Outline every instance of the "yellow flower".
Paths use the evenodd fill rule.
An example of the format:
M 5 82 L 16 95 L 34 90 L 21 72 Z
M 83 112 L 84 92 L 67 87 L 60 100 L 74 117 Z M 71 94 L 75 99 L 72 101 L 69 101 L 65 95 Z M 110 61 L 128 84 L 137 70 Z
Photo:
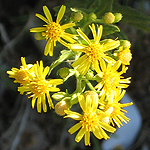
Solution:
M 31 78 L 29 83 L 26 83 L 24 84 L 20 87 L 18 87 L 18 91 L 22 94 L 25 92 L 27 92 L 27 95 L 31 94 L 30 95 L 28 98 L 32 98 L 32 107 L 33 109 L 36 101 L 37 99 L 37 111 L 40 112 L 41 112 L 41 104 L 42 102 L 43 110 L 45 112 L 47 111 L 46 100 L 46 96 L 49 104 L 50 109 L 51 107 L 54 108 L 54 106 L 52 100 L 51 100 L 49 92 L 56 92 L 60 90 L 60 89 L 55 86 L 63 83 L 63 80 L 61 79 L 45 79 L 47 74 L 48 74 L 49 68 L 48 66 L 43 69 L 43 63 L 41 60 L 39 65 L 38 61 L 35 65 L 34 63 L 34 74 L 36 75 Z
M 97 108 L 98 106 L 98 96 L 91 95 L 93 96 L 88 95 L 87 94 L 85 98 L 83 97 L 85 96 L 81 95 L 78 97 L 80 106 L 81 107 L 83 111 L 83 115 L 76 112 L 74 112 L 70 110 L 65 110 L 65 113 L 68 115 L 63 118 L 71 118 L 80 122 L 76 124 L 67 131 L 71 134 L 75 133 L 79 128 L 80 130 L 76 136 L 75 139 L 76 142 L 79 142 L 85 135 L 84 141 L 86 146 L 90 145 L 90 132 L 94 132 L 93 133 L 98 139 L 102 139 L 103 138 L 107 140 L 109 137 L 104 130 L 108 131 L 112 133 L 114 133 L 116 129 L 112 127 L 107 123 L 104 121 L 103 123 L 103 119 L 106 118 L 107 114 L 105 113 L 97 113 L 99 112 Z
M 129 122 L 130 119 L 129 118 L 125 116 L 124 112 L 127 113 L 127 111 L 121 108 L 129 106 L 133 104 L 132 102 L 128 103 L 122 104 L 119 102 L 123 97 L 126 91 L 124 89 L 121 94 L 121 91 L 117 91 L 115 95 L 114 93 L 114 96 L 109 99 L 108 98 L 108 102 L 105 106 L 104 112 L 105 111 L 107 111 L 110 107 L 114 109 L 113 110 L 111 114 L 110 115 L 110 121 L 114 127 L 115 123 L 120 129 L 120 124 L 122 127 L 122 123 L 120 122 L 125 122 L 125 123 Z
M 50 54 L 48 55 L 53 56 L 53 47 L 56 46 L 56 41 L 57 41 L 63 45 L 67 47 L 67 43 L 64 40 L 68 41 L 68 42 L 73 43 L 77 42 L 73 39 L 74 35 L 70 34 L 65 32 L 65 29 L 75 26 L 75 23 L 71 23 L 65 24 L 61 26 L 60 23 L 60 22 L 64 15 L 66 8 L 66 6 L 62 5 L 58 13 L 56 20 L 56 22 L 53 22 L 53 20 L 51 14 L 49 10 L 46 6 L 43 6 L 43 10 L 46 17 L 46 18 L 43 16 L 39 14 L 36 14 L 36 16 L 42 20 L 47 24 L 42 26 L 44 27 L 39 27 L 30 29 L 30 32 L 42 33 L 42 36 L 47 40 L 48 40 L 45 48 L 44 55 L 48 56 L 46 55 Z M 63 40 L 61 39 L 65 39 Z
M 132 58 L 132 54 L 130 49 L 128 48 L 130 47 L 126 47 L 124 50 L 122 45 L 119 49 L 118 57 L 119 59 L 122 63 L 122 64 L 126 65 L 130 65 L 130 62 Z
M 101 89 L 101 97 L 100 101 L 104 101 L 103 100 L 105 97 L 107 93 L 108 97 L 110 95 L 116 91 L 121 89 L 122 88 L 126 88 L 130 85 L 127 84 L 130 83 L 130 79 L 131 79 L 130 77 L 125 79 L 123 78 L 125 77 L 121 76 L 122 74 L 126 72 L 127 68 L 128 67 L 122 67 L 122 70 L 119 72 L 117 71 L 121 65 L 121 61 L 117 61 L 113 66 L 111 63 L 108 63 L 107 66 L 105 62 L 102 58 L 100 61 L 101 70 L 103 71 L 100 71 L 97 75 L 101 78 L 101 82 L 100 82 L 95 86 L 95 90 L 96 88 L 99 92 Z
M 24 57 L 21 57 L 21 61 L 22 65 L 20 68 L 21 69 L 16 68 L 12 68 L 11 71 L 7 71 L 7 75 L 8 73 L 10 78 L 14 78 L 14 80 L 15 78 L 14 83 L 19 83 L 21 84 L 28 83 L 30 79 L 30 76 L 34 75 L 33 74 L 33 66 L 31 65 L 26 65 L 26 62 Z
M 109 40 L 109 42 L 104 43 L 100 44 L 100 40 L 102 35 L 102 25 L 98 26 L 97 34 L 96 31 L 95 26 L 93 23 L 92 26 L 89 26 L 92 32 L 94 39 L 93 43 L 81 30 L 82 29 L 77 29 L 77 31 L 81 38 L 87 43 L 86 45 L 80 44 L 69 44 L 69 48 L 75 51 L 80 51 L 84 53 L 86 53 L 82 56 L 72 64 L 73 68 L 75 68 L 79 71 L 81 75 L 85 75 L 90 67 L 91 63 L 92 64 L 97 72 L 99 72 L 99 63 L 100 59 L 106 59 L 104 60 L 115 62 L 115 60 L 108 56 L 106 52 L 110 50 L 112 50 L 119 46 L 120 43 L 119 40 Z

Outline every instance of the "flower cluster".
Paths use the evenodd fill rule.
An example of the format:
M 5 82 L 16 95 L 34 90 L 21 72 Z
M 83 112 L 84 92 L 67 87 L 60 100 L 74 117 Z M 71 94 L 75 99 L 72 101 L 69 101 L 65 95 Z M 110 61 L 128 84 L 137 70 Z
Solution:
M 22 66 L 18 69 L 13 67 L 12 70 L 7 72 L 10 78 L 15 78 L 14 82 L 20 84 L 18 90 L 21 94 L 25 93 L 30 96 L 27 98 L 32 98 L 32 108 L 37 104 L 37 110 L 40 114 L 41 111 L 47 112 L 47 107 L 46 98 L 50 108 L 55 109 L 56 114 L 79 121 L 79 122 L 69 129 L 69 133 L 72 134 L 79 130 L 79 131 L 74 140 L 78 143 L 84 136 L 85 145 L 90 147 L 90 131 L 94 134 L 96 138 L 106 140 L 111 137 L 106 132 L 114 133 L 116 130 L 116 126 L 120 128 L 123 122 L 127 123 L 130 119 L 124 115 L 128 112 L 122 108 L 132 105 L 132 102 L 123 104 L 120 101 L 123 97 L 126 91 L 124 90 L 130 85 L 130 77 L 124 79 L 123 75 L 128 69 L 132 56 L 130 48 L 131 46 L 130 42 L 126 40 L 119 40 L 119 38 L 111 39 L 110 38 L 102 40 L 103 28 L 105 28 L 105 24 L 111 24 L 120 21 L 122 17 L 116 20 L 115 16 L 110 11 L 103 16 L 102 15 L 101 24 L 96 23 L 96 18 L 91 20 L 94 21 L 88 25 L 89 29 L 85 30 L 83 26 L 76 28 L 73 17 L 78 18 L 78 14 L 82 18 L 75 21 L 79 26 L 84 19 L 84 14 L 77 12 L 71 16 L 70 22 L 62 25 L 60 24 L 65 12 L 66 6 L 62 5 L 58 12 L 56 22 L 53 21 L 51 14 L 47 6 L 43 6 L 43 10 L 45 17 L 40 14 L 35 15 L 46 23 L 41 27 L 31 28 L 29 32 L 34 32 L 39 36 L 35 36 L 37 40 L 41 40 L 46 39 L 47 43 L 45 47 L 44 54 L 46 56 L 53 56 L 53 51 L 57 41 L 58 42 L 67 48 L 66 50 L 62 50 L 60 56 L 49 66 L 43 67 L 43 61 L 37 62 L 34 64 L 26 64 L 25 58 L 21 57 Z M 66 82 L 70 76 L 75 76 L 76 80 L 76 90 L 70 94 L 66 88 L 66 92 L 61 91 L 57 86 Z M 57 73 L 62 79 L 51 79 L 50 76 L 53 69 L 65 61 L 69 67 L 60 68 Z M 71 110 L 74 104 L 78 104 L 81 108 L 82 114 Z M 86 35 L 86 31 L 91 31 L 92 35 L 92 39 Z M 54 107 L 53 100 L 58 101 Z M 51 99 L 50 92 L 53 94 Z
M 47 112 L 46 100 L 45 95 L 46 95 L 48 102 L 50 108 L 54 108 L 54 106 L 52 100 L 51 100 L 49 92 L 57 92 L 61 90 L 55 86 L 59 85 L 63 83 L 63 80 L 61 79 L 46 79 L 46 75 L 48 74 L 49 68 L 48 66 L 43 69 L 43 63 L 44 62 L 40 61 L 40 65 L 37 61 L 35 65 L 26 65 L 26 63 L 25 58 L 21 57 L 22 67 L 21 65 L 20 69 L 14 68 L 12 68 L 12 71 L 7 71 L 7 72 L 10 76 L 8 77 L 13 78 L 15 78 L 15 84 L 16 82 L 20 83 L 20 87 L 18 87 L 18 91 L 22 94 L 25 92 L 28 92 L 25 94 L 30 95 L 29 98 L 32 98 L 32 107 L 33 109 L 36 101 L 37 99 L 37 111 L 40 112 L 41 112 L 41 105 L 42 103 L 44 113 L 45 112 Z

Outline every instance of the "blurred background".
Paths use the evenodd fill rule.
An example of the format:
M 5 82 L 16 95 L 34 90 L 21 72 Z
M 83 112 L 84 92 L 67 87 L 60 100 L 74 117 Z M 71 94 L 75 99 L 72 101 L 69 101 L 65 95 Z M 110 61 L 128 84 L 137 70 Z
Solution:
M 91 138 L 92 147 L 85 147 L 82 140 L 78 145 L 74 140 L 76 134 L 70 135 L 67 131 L 75 122 L 71 121 L 71 119 L 64 119 L 61 117 L 56 115 L 55 112 L 50 110 L 46 113 L 37 113 L 36 109 L 31 109 L 31 100 L 24 96 L 20 95 L 17 89 L 18 85 L 13 83 L 13 79 L 10 79 L 6 73 L 7 70 L 11 70 L 12 67 L 20 68 L 20 56 L 26 57 L 26 63 L 33 63 L 42 59 L 45 63 L 45 66 L 51 63 L 55 58 L 49 59 L 49 56 L 45 57 L 43 54 L 45 42 L 41 41 L 37 41 L 34 39 L 34 35 L 29 32 L 29 28 L 41 26 L 42 22 L 34 16 L 36 12 L 43 14 L 42 9 L 42 5 L 47 5 L 51 12 L 54 18 L 56 17 L 53 8 L 63 4 L 70 6 L 69 2 L 64 0 L 11 0 L 0 1 L 0 150 L 59 150 L 57 149 L 66 150 L 87 150 L 91 149 L 95 150 L 102 149 L 101 146 L 103 140 L 99 141 L 95 138 Z M 142 119 L 142 124 L 132 144 L 128 149 L 137 150 L 150 150 L 150 34 L 135 28 L 122 21 L 116 25 L 125 33 L 131 42 L 131 49 L 133 58 L 126 75 L 127 77 L 132 76 L 131 84 L 127 90 L 128 94 L 137 107 Z M 150 4 L 149 0 L 117 0 L 122 5 L 126 5 L 142 12 L 145 14 L 150 16 Z M 115 148 L 116 150 L 123 149 L 121 146 Z M 84 3 L 88 0 L 83 0 L 82 3 Z M 70 87 L 71 90 L 74 90 L 74 87 Z M 59 52 L 55 55 L 58 56 Z

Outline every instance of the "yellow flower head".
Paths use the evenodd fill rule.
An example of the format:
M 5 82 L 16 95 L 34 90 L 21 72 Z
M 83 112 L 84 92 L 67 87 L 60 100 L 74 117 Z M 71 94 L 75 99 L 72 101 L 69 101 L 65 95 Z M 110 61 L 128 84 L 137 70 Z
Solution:
M 121 65 L 121 61 L 117 61 L 114 65 L 110 63 L 106 64 L 104 60 L 102 58 L 100 61 L 101 70 L 103 71 L 100 71 L 97 75 L 101 78 L 101 82 L 100 82 L 95 86 L 95 90 L 96 88 L 99 92 L 101 89 L 101 94 L 102 96 L 100 100 L 103 100 L 105 98 L 106 94 L 110 95 L 115 91 L 116 91 L 121 88 L 126 88 L 130 85 L 127 84 L 130 83 L 130 77 L 125 79 L 122 79 L 125 77 L 121 76 L 121 75 L 126 72 L 127 68 L 123 67 L 122 66 L 122 70 L 119 72 L 117 71 Z
M 42 20 L 47 24 L 42 26 L 44 27 L 39 27 L 30 29 L 30 33 L 31 32 L 41 33 L 43 37 L 47 40 L 48 40 L 45 48 L 44 55 L 48 56 L 46 55 L 50 54 L 48 55 L 53 56 L 53 47 L 57 45 L 56 44 L 57 41 L 63 45 L 67 47 L 67 43 L 64 40 L 68 41 L 68 42 L 73 43 L 77 42 L 73 39 L 74 35 L 65 32 L 65 29 L 75 26 L 75 23 L 71 23 L 65 24 L 61 26 L 60 23 L 60 22 L 64 15 L 66 8 L 66 6 L 62 5 L 58 13 L 57 17 L 56 22 L 53 22 L 53 20 L 51 14 L 49 10 L 46 6 L 43 6 L 43 10 L 46 17 L 46 18 L 43 16 L 39 14 L 36 14 L 36 16 Z M 61 39 L 65 39 L 63 40 Z
M 65 110 L 65 113 L 68 115 L 64 117 L 67 118 L 71 118 L 75 120 L 79 120 L 79 123 L 76 124 L 67 131 L 71 134 L 72 134 L 78 130 L 79 128 L 80 130 L 76 136 L 75 139 L 76 142 L 78 142 L 85 136 L 84 140 L 85 142 L 85 146 L 90 145 L 90 132 L 94 132 L 92 133 L 99 139 L 103 139 L 101 138 L 108 139 L 109 137 L 104 130 L 114 133 L 116 129 L 112 127 L 107 123 L 103 122 L 103 119 L 106 118 L 106 114 L 104 113 L 97 113 L 99 112 L 97 108 L 98 106 L 98 96 L 94 96 L 92 93 L 92 96 L 88 95 L 87 94 L 85 98 L 83 95 L 81 95 L 78 97 L 80 106 L 81 107 L 83 111 L 83 115 L 79 114 L 79 113 L 68 110 Z
M 31 79 L 30 77 L 30 82 L 28 83 L 23 84 L 21 87 L 18 87 L 18 91 L 22 94 L 26 91 L 28 96 L 30 94 L 29 98 L 32 98 L 32 108 L 34 108 L 35 102 L 37 99 L 37 111 L 40 112 L 41 112 L 41 104 L 42 102 L 43 110 L 45 113 L 47 110 L 46 102 L 46 98 L 45 96 L 46 94 L 49 105 L 50 108 L 54 108 L 54 106 L 50 97 L 49 91 L 50 92 L 56 92 L 60 90 L 60 89 L 55 86 L 63 83 L 63 80 L 61 79 L 45 79 L 47 74 L 48 74 L 49 68 L 48 66 L 43 69 L 43 63 L 41 60 L 39 65 L 38 61 L 35 65 L 34 63 L 34 74 L 35 74 Z
M 124 50 L 122 45 L 119 49 L 118 57 L 119 59 L 122 63 L 122 64 L 126 65 L 130 65 L 130 62 L 132 58 L 132 54 L 130 49 L 128 48 L 130 47 L 126 47 Z
M 7 75 L 8 73 L 10 78 L 14 78 L 14 80 L 15 78 L 14 83 L 20 83 L 21 84 L 28 83 L 30 79 L 30 76 L 34 75 L 33 74 L 33 66 L 31 65 L 26 65 L 26 62 L 24 57 L 21 57 L 22 67 L 21 65 L 20 69 L 14 68 L 11 69 L 11 71 L 7 71 Z
M 113 110 L 111 114 L 110 115 L 110 121 L 114 127 L 115 123 L 120 129 L 120 126 L 122 126 L 122 123 L 120 122 L 125 122 L 125 123 L 129 122 L 130 119 L 129 118 L 125 116 L 124 112 L 127 113 L 127 111 L 121 108 L 129 106 L 133 104 L 132 102 L 128 103 L 122 104 L 119 102 L 123 97 L 125 93 L 125 91 L 124 89 L 121 94 L 121 91 L 118 90 L 114 96 L 109 98 L 107 104 L 106 103 L 104 111 L 107 111 L 110 107 L 114 109 Z
M 81 75 L 85 75 L 90 67 L 91 63 L 92 64 L 97 72 L 100 70 L 99 67 L 99 63 L 100 59 L 105 59 L 105 60 L 114 62 L 115 60 L 110 57 L 106 54 L 106 51 L 112 50 L 119 46 L 120 43 L 119 40 L 108 40 L 110 41 L 102 44 L 100 44 L 100 38 L 101 40 L 103 26 L 102 25 L 98 26 L 97 34 L 96 31 L 95 26 L 96 25 L 92 24 L 93 25 L 88 27 L 91 29 L 94 38 L 94 42 L 91 41 L 81 30 L 82 29 L 77 29 L 77 31 L 80 36 L 87 44 L 88 45 L 78 44 L 71 44 L 70 43 L 69 48 L 75 51 L 80 51 L 84 53 L 86 53 L 82 56 L 72 64 L 73 67 L 77 69 L 80 73 Z

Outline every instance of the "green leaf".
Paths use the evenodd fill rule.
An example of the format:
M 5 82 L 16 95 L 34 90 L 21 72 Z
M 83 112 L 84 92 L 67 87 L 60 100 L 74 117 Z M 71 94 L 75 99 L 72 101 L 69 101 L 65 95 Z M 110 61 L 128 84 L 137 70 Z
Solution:
M 110 24 L 103 24 L 103 34 L 102 35 L 104 36 L 115 33 L 116 32 L 120 32 L 120 30 L 116 25 Z
M 150 23 L 150 16 L 147 16 L 147 15 L 132 8 L 128 6 L 124 6 L 117 4 L 118 5 L 114 5 L 113 8 L 113 12 L 118 12 L 122 14 L 123 15 L 123 19 L 122 20 L 127 23 L 144 23 L 142 22 L 146 23 Z

